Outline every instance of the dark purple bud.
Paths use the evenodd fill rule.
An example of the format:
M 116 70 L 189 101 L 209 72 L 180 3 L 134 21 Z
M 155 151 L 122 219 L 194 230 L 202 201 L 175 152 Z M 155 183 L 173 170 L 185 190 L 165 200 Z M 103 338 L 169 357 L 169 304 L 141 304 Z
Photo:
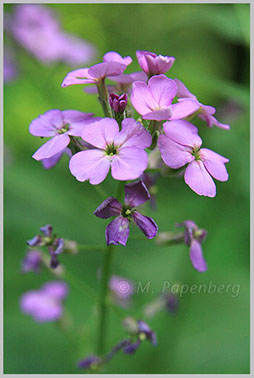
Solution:
M 93 369 L 97 367 L 98 367 L 101 362 L 101 359 L 99 357 L 95 356 L 90 356 L 85 359 L 82 360 L 77 363 L 78 368 L 83 369 Z
M 57 266 L 61 263 L 58 260 L 54 250 L 51 246 L 49 249 L 49 251 L 51 256 L 50 267 L 50 268 L 54 269 L 58 267 Z
M 109 102 L 111 107 L 115 112 L 116 113 L 123 113 L 127 105 L 128 97 L 129 96 L 125 93 L 119 96 L 119 95 L 112 93 L 110 93 L 109 96 Z
M 51 237 L 53 228 L 52 227 L 51 225 L 48 225 L 41 227 L 40 230 L 46 237 Z
M 41 261 L 41 255 L 39 251 L 35 250 L 27 252 L 27 253 L 21 264 L 22 266 L 22 271 L 23 273 L 27 273 L 31 271 L 36 272 L 38 272 L 40 267 Z
M 132 343 L 129 341 L 123 348 L 123 352 L 126 354 L 134 354 L 139 347 L 141 343 L 141 340 L 139 339 L 137 339 L 137 341 L 133 343 Z
M 166 308 L 169 312 L 173 314 L 177 312 L 178 308 L 178 299 L 177 295 L 170 293 L 168 293 L 164 295 L 165 304 Z
M 36 246 L 40 246 L 44 245 L 42 238 L 42 236 L 41 235 L 37 235 L 35 236 L 31 239 L 27 241 L 26 240 L 27 245 L 32 246 L 30 247 Z

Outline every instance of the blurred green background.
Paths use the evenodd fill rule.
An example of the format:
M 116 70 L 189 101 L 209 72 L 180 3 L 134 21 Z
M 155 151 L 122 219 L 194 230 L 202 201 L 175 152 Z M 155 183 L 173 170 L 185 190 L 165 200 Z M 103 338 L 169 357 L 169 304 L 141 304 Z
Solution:
M 125 313 L 142 318 L 143 305 L 155 299 L 160 292 L 164 281 L 180 281 L 187 284 L 206 283 L 240 285 L 239 296 L 233 297 L 232 292 L 220 294 L 186 294 L 181 299 L 178 313 L 172 317 L 163 311 L 147 322 L 157 333 L 159 345 L 155 348 L 145 342 L 134 356 L 119 354 L 107 367 L 106 373 L 229 373 L 249 373 L 249 143 L 250 139 L 249 118 L 249 4 L 51 4 L 57 12 L 65 29 L 93 43 L 98 49 L 98 63 L 106 51 L 115 50 L 124 56 L 131 55 L 134 61 L 127 72 L 138 70 L 135 53 L 138 48 L 176 57 L 176 61 L 167 76 L 180 78 L 202 103 L 216 106 L 218 119 L 222 122 L 231 124 L 231 130 L 209 129 L 201 122 L 199 130 L 205 146 L 229 158 L 230 162 L 227 166 L 230 177 L 227 183 L 217 182 L 217 195 L 214 199 L 199 197 L 180 180 L 161 177 L 158 182 L 157 212 L 152 212 L 148 206 L 145 212 L 155 219 L 161 231 L 174 230 L 175 223 L 192 218 L 199 226 L 208 230 L 208 236 L 202 247 L 209 266 L 207 273 L 200 274 L 193 269 L 189 260 L 187 246 L 158 247 L 150 240 L 131 240 L 142 234 L 133 226 L 127 248 L 117 247 L 114 257 L 113 272 L 137 283 L 151 281 L 153 292 L 134 295 L 134 306 Z M 50 109 L 74 109 L 101 114 L 96 97 L 83 93 L 81 85 L 62 89 L 60 85 L 65 74 L 73 68 L 62 65 L 43 66 L 24 51 L 18 58 L 21 73 L 18 79 L 4 88 L 5 182 L 4 210 L 5 216 L 4 295 L 4 371 L 9 374 L 50 373 L 79 373 L 75 365 L 78 359 L 94 353 L 97 320 L 95 306 L 99 285 L 95 274 L 103 261 L 100 252 L 81 252 L 76 256 L 61 256 L 61 260 L 72 275 L 93 289 L 95 297 L 91 301 L 72 284 L 66 304 L 66 311 L 73 319 L 75 330 L 63 332 L 57 324 L 35 324 L 31 318 L 20 313 L 18 299 L 24 291 L 36 288 L 53 277 L 48 273 L 20 275 L 20 262 L 26 251 L 25 241 L 37 233 L 40 226 L 50 223 L 59 236 L 76 240 L 83 244 L 104 243 L 104 232 L 107 222 L 94 217 L 92 213 L 103 200 L 90 184 L 78 182 L 68 171 L 67 158 L 49 172 L 30 157 L 41 144 L 41 140 L 28 134 L 28 125 L 34 118 Z M 125 335 L 117 312 L 110 310 L 107 345 L 108 350 Z M 107 179 L 101 186 L 111 196 L 114 189 L 111 181 Z M 6 11 L 11 11 L 11 6 L 6 6 Z

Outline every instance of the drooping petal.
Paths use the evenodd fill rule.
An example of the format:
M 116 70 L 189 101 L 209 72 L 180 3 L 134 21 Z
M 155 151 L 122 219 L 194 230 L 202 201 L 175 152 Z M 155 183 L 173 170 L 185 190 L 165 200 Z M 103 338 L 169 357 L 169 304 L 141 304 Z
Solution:
M 190 122 L 183 120 L 176 120 L 174 121 L 168 121 L 163 124 L 163 129 L 167 137 L 176 142 L 185 146 L 193 147 L 197 147 L 199 148 L 202 144 L 202 140 L 199 136 L 197 127 L 190 123 Z
M 211 197 L 215 197 L 216 193 L 216 187 L 212 178 L 204 166 L 202 161 L 198 160 L 200 161 L 194 161 L 187 166 L 184 176 L 184 179 L 187 185 L 195 192 L 199 195 L 201 195 Z
M 110 223 L 108 225 L 105 232 L 106 240 L 107 245 L 114 244 L 112 245 L 117 245 L 121 244 L 121 245 L 125 246 L 128 238 L 129 236 L 129 221 L 128 219 L 123 217 L 124 216 L 118 216 Z
M 228 179 L 228 174 L 225 166 L 225 162 L 226 164 L 230 160 L 220 155 L 209 149 L 203 148 L 200 151 L 200 155 L 204 164 L 205 167 L 212 176 L 216 179 L 220 181 L 227 181 Z
M 102 118 L 101 120 L 94 122 L 90 123 L 86 126 L 85 126 L 84 130 L 81 135 L 83 140 L 92 145 L 98 148 L 105 149 L 107 145 L 113 144 L 115 138 L 119 131 L 119 127 L 117 121 L 113 119 L 109 118 Z
M 204 272 L 207 271 L 207 264 L 203 256 L 201 245 L 199 241 L 195 239 L 194 238 L 191 242 L 190 249 L 190 258 L 193 266 L 196 270 L 200 272 Z
M 141 149 L 142 149 L 146 148 L 150 146 L 152 141 L 152 138 L 149 132 L 138 122 L 134 119 L 130 118 L 127 118 L 122 121 L 122 129 L 116 137 L 115 136 L 114 142 L 116 146 L 132 147 L 137 147 Z
M 206 122 L 208 127 L 216 126 L 223 129 L 228 130 L 230 129 L 230 125 L 221 123 L 213 116 L 209 114 L 203 113 L 204 114 L 199 114 L 198 117 Z
M 118 200 L 113 197 L 110 197 L 101 203 L 101 205 L 94 211 L 94 215 L 101 218 L 106 219 L 115 216 L 119 216 L 117 215 L 121 214 L 122 209 L 122 205 L 121 204 Z
M 134 81 L 132 88 L 131 101 L 133 106 L 139 114 L 143 115 L 148 113 L 155 109 L 158 105 L 155 100 L 153 96 L 150 88 L 148 85 L 141 81 L 136 81 L 135 83 Z
M 191 98 L 196 99 L 196 96 L 189 91 L 188 89 L 179 79 L 175 78 L 174 80 L 177 85 L 177 97 L 180 98 Z
M 132 58 L 130 56 L 124 57 L 123 57 L 118 53 L 114 51 L 108 51 L 103 57 L 103 61 L 106 62 L 117 62 L 123 64 L 127 66 L 132 63 Z
M 146 120 L 151 120 L 162 121 L 170 119 L 172 115 L 172 108 L 171 106 L 161 109 L 157 110 L 147 113 L 141 117 Z
M 96 149 L 91 149 L 93 150 L 88 150 L 79 152 L 72 156 L 69 163 L 69 167 L 71 172 L 76 178 L 77 180 L 82 182 L 88 179 L 90 183 L 94 185 L 101 183 L 106 177 L 108 173 L 110 166 L 110 162 L 107 156 L 105 156 L 104 152 Z
M 150 195 L 148 190 L 143 181 L 139 180 L 125 185 L 125 204 L 134 207 L 138 206 L 142 204 L 150 199 Z
M 132 147 L 121 147 L 118 155 L 114 155 L 112 161 L 111 165 L 111 169 L 112 177 L 117 180 L 131 180 L 139 178 L 144 171 L 147 167 L 148 163 L 148 156 L 145 151 L 138 148 Z
M 181 119 L 186 117 L 196 112 L 199 108 L 199 102 L 193 99 L 179 99 L 178 103 L 173 104 L 172 107 L 172 116 L 169 118 L 172 120 Z
M 164 75 L 160 74 L 162 75 L 156 75 L 150 78 L 148 82 L 148 86 L 150 87 L 153 96 L 157 105 L 161 108 L 170 106 L 174 97 L 176 96 L 177 90 L 177 86 L 175 82 Z M 153 110 L 157 110 L 155 109 L 153 108 Z
M 46 158 L 50 158 L 67 147 L 70 141 L 70 139 L 67 133 L 63 133 L 55 136 L 44 144 L 34 153 L 32 157 L 36 160 L 41 160 Z
M 136 224 L 148 239 L 152 239 L 153 238 L 157 235 L 158 227 L 152 218 L 145 216 L 136 211 L 134 211 L 132 215 L 133 219 Z
M 80 68 L 82 69 L 77 69 L 67 73 L 67 75 L 64 79 L 61 85 L 62 87 L 66 87 L 71 85 L 80 84 L 93 84 L 97 82 L 97 79 L 91 76 L 88 72 L 89 68 Z
M 98 81 L 105 78 L 109 76 L 119 75 L 123 73 L 126 68 L 126 66 L 127 65 L 116 62 L 106 62 L 102 63 L 99 63 L 89 68 L 88 73 L 89 75 Z
M 158 143 L 157 144 L 161 154 L 161 156 L 166 165 L 173 169 L 177 169 L 182 167 L 186 164 L 191 162 L 196 159 L 195 158 L 191 153 L 191 152 L 190 148 L 177 143 L 166 136 L 164 135 L 160 135 L 158 139 Z
M 40 115 L 35 119 L 32 121 L 29 127 L 29 131 L 32 135 L 36 136 L 45 137 L 50 137 L 55 135 L 58 127 L 60 129 L 63 124 L 63 116 L 61 111 L 57 109 L 53 109 L 53 110 L 48 111 L 42 115 Z
M 41 162 L 44 168 L 45 169 L 47 170 L 53 168 L 59 161 L 63 155 L 64 154 L 68 155 L 70 157 L 72 155 L 70 150 L 68 149 L 70 148 L 66 148 L 62 150 L 61 151 L 54 155 L 50 158 L 42 159 Z

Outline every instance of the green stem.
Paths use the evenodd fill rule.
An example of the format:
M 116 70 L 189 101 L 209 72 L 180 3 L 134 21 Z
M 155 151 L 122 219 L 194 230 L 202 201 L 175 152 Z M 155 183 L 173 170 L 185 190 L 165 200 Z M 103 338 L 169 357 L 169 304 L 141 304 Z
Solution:
M 102 107 L 104 114 L 105 118 L 106 117 L 112 118 L 112 110 L 109 103 L 108 92 L 105 83 L 104 79 L 102 79 L 99 83 L 98 81 L 97 88 L 99 97 L 99 101 Z
M 97 353 L 100 357 L 105 353 L 106 336 L 106 332 L 107 310 L 107 302 L 108 286 L 110 274 L 112 259 L 113 249 L 113 245 L 109 245 L 106 249 L 104 255 L 103 267 L 101 283 L 101 288 L 99 304 L 99 325 L 98 330 L 97 349 Z

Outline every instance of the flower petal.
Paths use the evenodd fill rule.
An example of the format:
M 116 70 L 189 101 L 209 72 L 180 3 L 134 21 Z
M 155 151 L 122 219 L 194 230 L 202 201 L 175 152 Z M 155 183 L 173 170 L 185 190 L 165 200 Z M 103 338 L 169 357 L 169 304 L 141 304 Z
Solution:
M 166 165 L 173 169 L 177 169 L 182 167 L 186 164 L 192 162 L 195 158 L 191 153 L 191 152 L 190 148 L 177 143 L 166 136 L 164 135 L 160 135 L 158 139 L 158 147 L 160 151 L 161 155 L 162 158 Z
M 226 163 L 230 161 L 226 158 L 220 155 L 209 149 L 203 148 L 200 151 L 201 158 L 202 156 L 203 163 L 208 172 L 216 179 L 220 181 L 227 181 L 228 179 L 228 174 L 225 166 L 225 162 Z
M 202 140 L 199 136 L 197 127 L 185 120 L 176 120 L 174 121 L 168 121 L 163 124 L 163 129 L 167 137 L 176 142 L 185 146 L 193 147 L 197 147 L 199 148 L 202 144 Z
M 198 240 L 194 239 L 191 241 L 190 250 L 190 258 L 193 266 L 196 270 L 200 272 L 204 272 L 208 270 L 207 264 L 203 256 L 201 245 Z
M 162 121 L 170 119 L 172 115 L 172 110 L 171 106 L 170 106 L 162 109 L 153 111 L 145 114 L 141 117 L 146 120 L 151 120 Z
M 61 85 L 63 87 L 64 87 L 77 84 L 93 84 L 97 82 L 97 80 L 88 74 L 88 72 L 89 68 L 80 68 L 82 69 L 77 69 L 67 73 L 67 75 L 64 79 Z
M 158 106 L 152 94 L 150 87 L 145 83 L 141 81 L 136 81 L 135 83 L 134 81 L 132 88 L 131 101 L 133 106 L 138 113 L 142 115 L 146 114 L 150 112 Z
M 179 79 L 175 78 L 174 80 L 177 85 L 177 97 L 182 98 L 191 98 L 196 99 L 197 97 L 188 90 L 188 89 Z
M 121 147 L 118 155 L 114 155 L 112 161 L 111 165 L 111 169 L 112 177 L 117 180 L 130 180 L 137 179 L 144 171 L 147 167 L 148 163 L 148 156 L 145 151 L 138 148 L 132 147 L 125 147 L 127 148 Z
M 67 133 L 63 133 L 65 134 L 57 135 L 55 136 L 42 145 L 33 155 L 32 157 L 36 160 L 41 160 L 46 158 L 50 158 L 56 154 L 61 151 L 66 147 L 67 147 L 70 141 L 70 139 Z
M 157 235 L 158 227 L 151 217 L 147 217 L 145 216 L 136 211 L 134 211 L 134 212 L 132 215 L 133 219 L 136 224 L 148 239 L 152 239 L 153 238 Z
M 125 147 L 137 147 L 141 149 L 142 149 L 146 148 L 150 146 L 152 141 L 152 138 L 149 132 L 138 122 L 134 119 L 130 118 L 127 118 L 122 121 L 122 129 L 119 133 L 115 138 L 114 142 L 116 146 L 120 146 L 122 145 Z
M 198 101 L 197 101 L 193 99 L 179 99 L 178 103 L 173 104 L 172 107 L 172 116 L 169 118 L 172 120 L 184 118 L 196 112 L 199 108 L 200 107 Z
M 91 117 L 95 114 L 93 113 L 88 113 L 75 110 L 63 110 L 62 113 L 64 120 L 67 123 L 73 123 L 85 121 L 91 119 Z
M 110 166 L 110 162 L 109 160 L 102 150 L 93 149 L 79 152 L 72 156 L 69 163 L 69 167 L 71 172 L 76 178 L 78 181 L 82 181 L 89 180 L 90 183 L 94 185 L 101 183 L 106 177 L 108 173 Z
M 98 148 L 105 149 L 107 145 L 113 144 L 115 138 L 119 131 L 119 127 L 117 121 L 113 119 L 109 118 L 104 118 L 98 121 L 94 122 L 93 122 L 87 125 L 81 135 L 83 140 L 92 145 Z
M 120 214 L 121 214 L 122 209 L 122 205 L 121 204 L 118 200 L 113 197 L 110 197 L 101 203 L 101 205 L 94 211 L 94 215 L 95 215 L 98 217 L 105 219 L 109 218 L 113 216 L 117 216 Z
M 216 193 L 216 187 L 212 178 L 208 172 L 205 168 L 202 161 L 201 163 L 200 159 L 199 161 L 194 161 L 187 166 L 184 176 L 184 179 L 187 185 L 195 192 L 199 195 L 202 195 L 210 197 L 215 197 Z
M 152 94 L 154 98 L 157 105 L 161 108 L 170 106 L 174 97 L 176 96 L 177 90 L 177 86 L 175 82 L 173 80 L 162 74 L 160 75 L 156 75 L 151 77 L 148 82 L 149 87 L 151 88 Z M 153 108 L 153 110 L 157 110 L 155 109 Z
M 126 245 L 127 240 L 129 236 L 129 221 L 128 219 L 123 217 L 124 216 L 118 216 L 111 223 L 110 222 L 106 228 L 105 237 L 106 235 L 106 241 L 107 245 L 113 244 L 114 245 L 118 245 L 120 244 L 124 246 Z
M 132 58 L 130 56 L 124 57 L 123 57 L 118 53 L 114 51 L 108 51 L 103 57 L 103 61 L 106 62 L 117 62 L 123 64 L 127 66 L 132 63 Z
M 102 62 L 104 63 L 99 63 L 89 68 L 88 73 L 89 75 L 98 81 L 109 76 L 119 75 L 123 73 L 123 72 L 126 68 L 126 66 L 127 65 L 116 62 Z
M 148 190 L 143 181 L 139 180 L 125 185 L 125 204 L 134 207 L 138 206 L 142 204 L 150 199 L 150 195 Z
M 63 115 L 61 111 L 57 109 L 54 109 L 47 112 L 42 115 L 40 115 L 35 119 L 32 121 L 29 127 L 29 131 L 32 135 L 36 136 L 45 137 L 50 137 L 55 135 L 58 127 L 60 129 L 63 124 Z

